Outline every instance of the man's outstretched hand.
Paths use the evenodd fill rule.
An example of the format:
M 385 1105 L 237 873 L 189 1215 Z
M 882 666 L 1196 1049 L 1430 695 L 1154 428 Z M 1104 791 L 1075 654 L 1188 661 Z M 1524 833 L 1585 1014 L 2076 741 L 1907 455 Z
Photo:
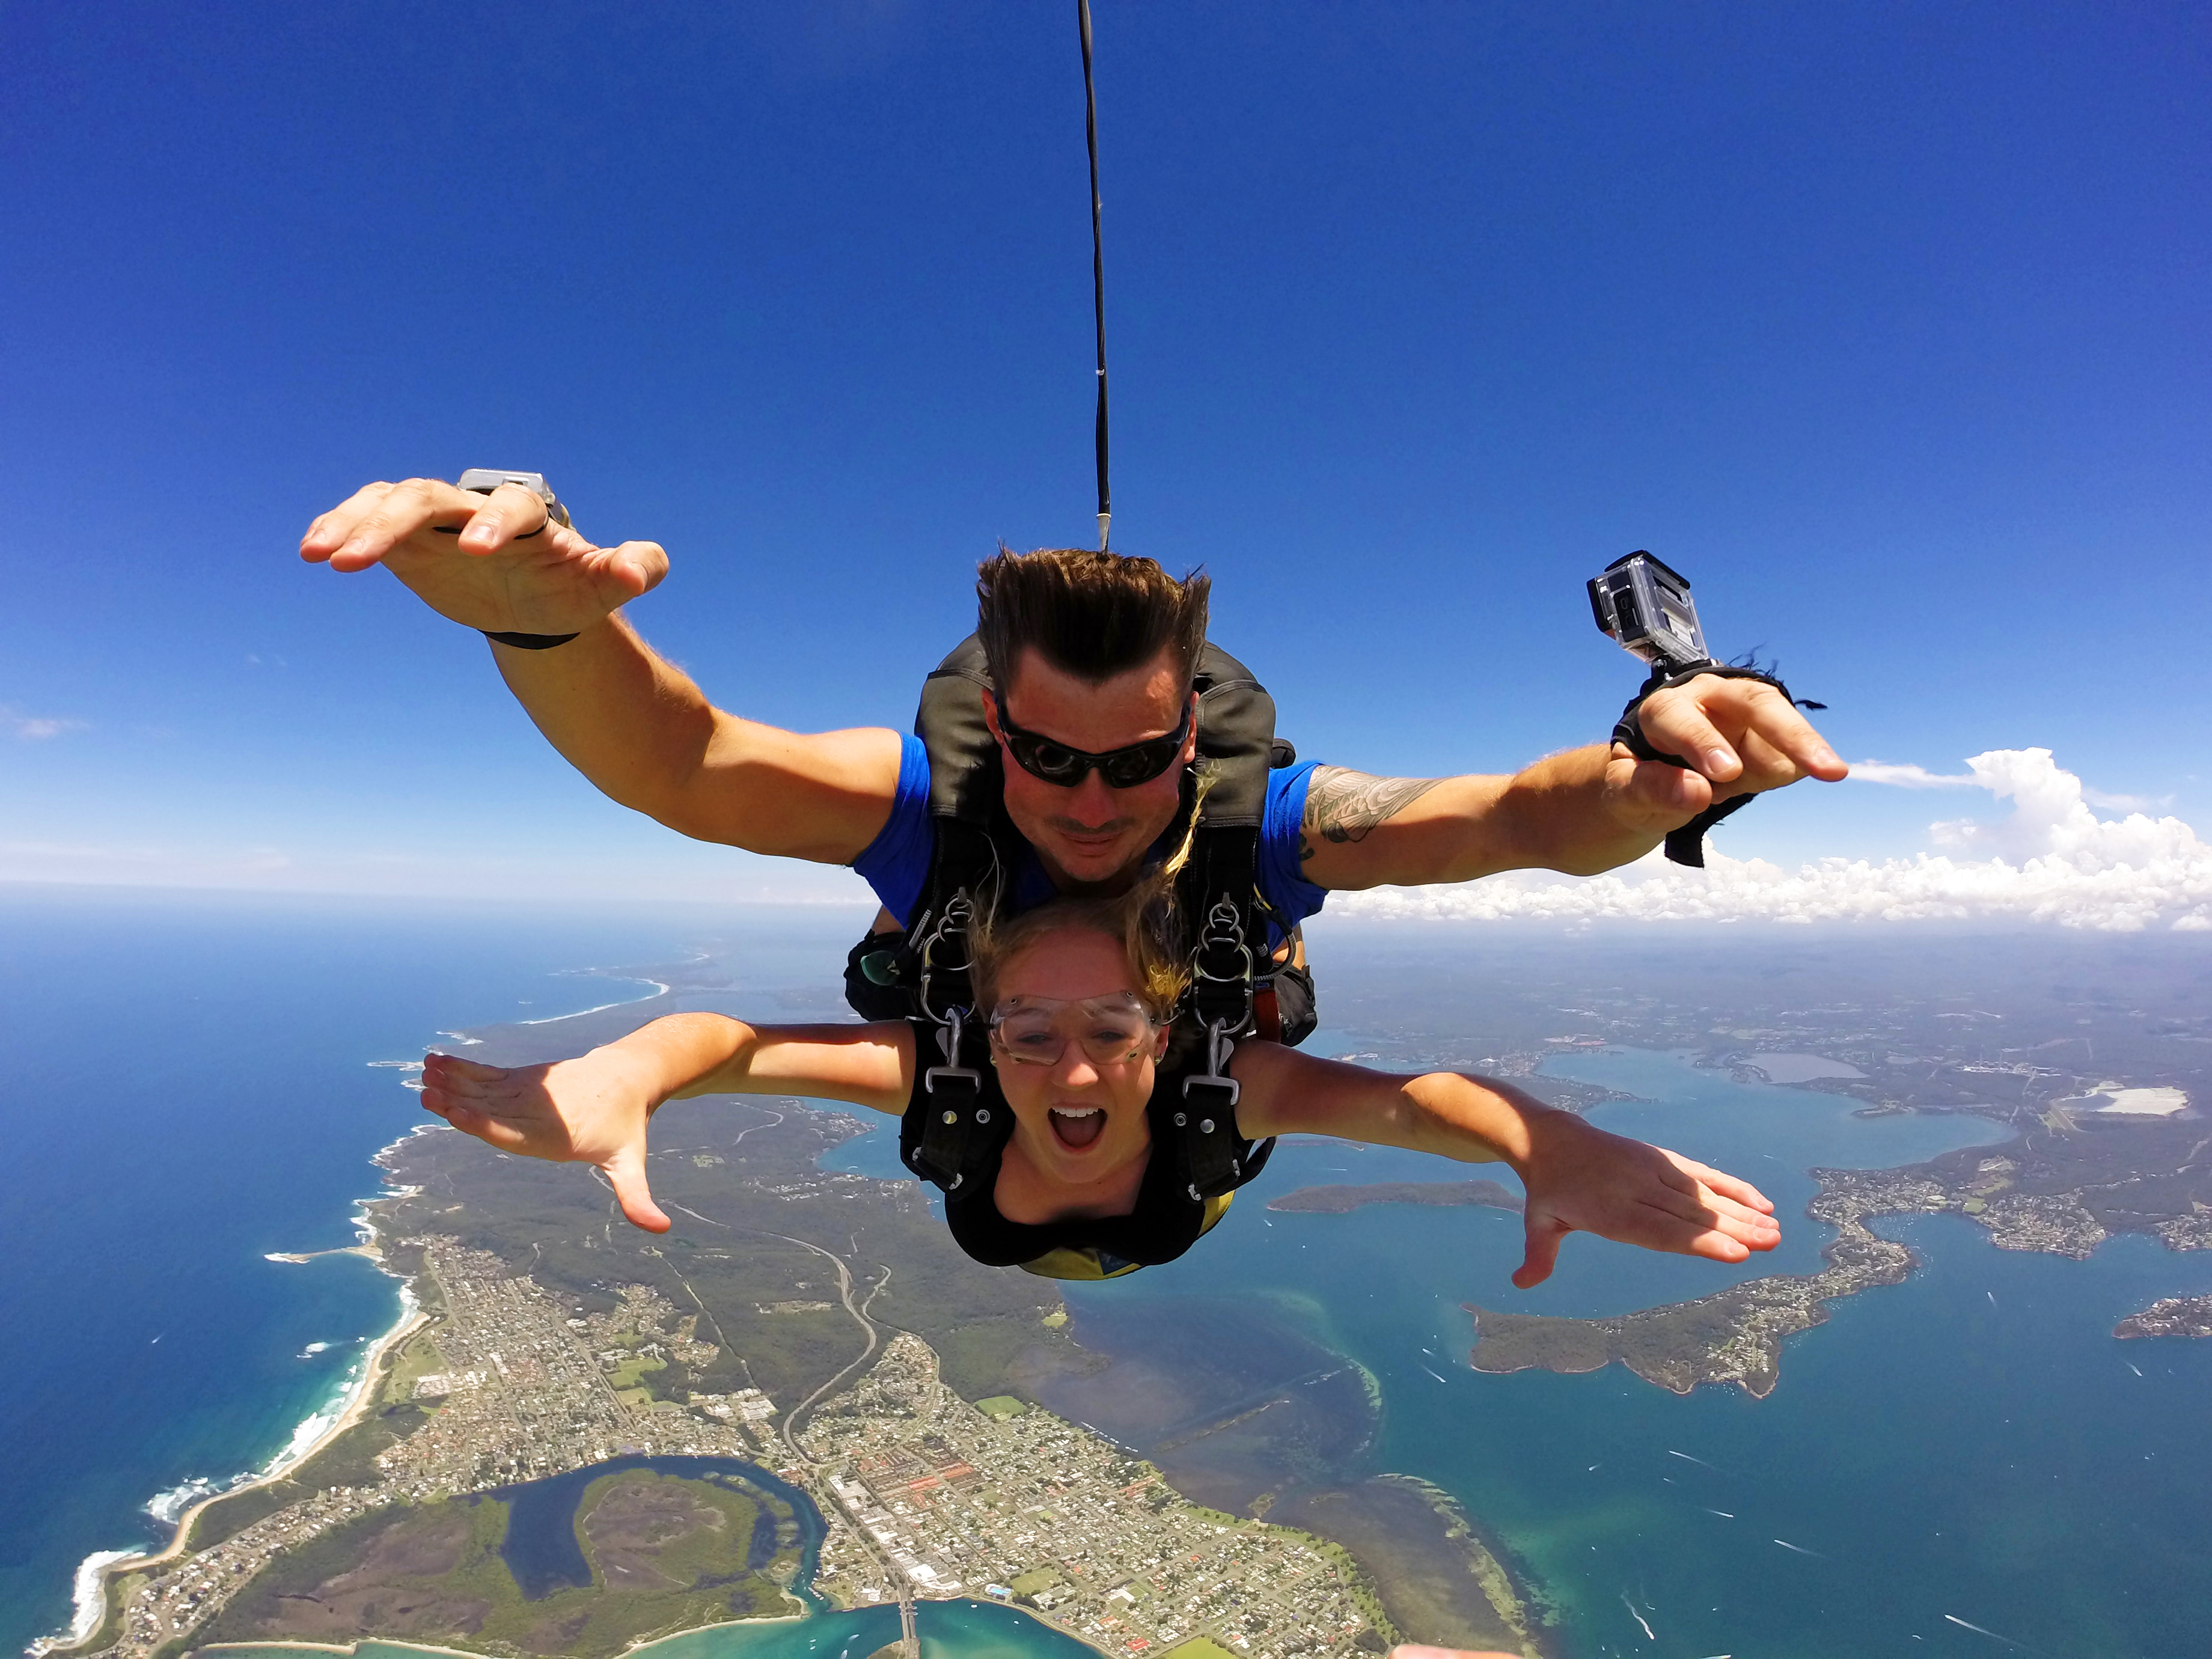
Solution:
M 1614 743 L 1604 780 L 1608 799 L 1620 818 L 1655 835 L 1679 827 L 1717 800 L 1783 787 L 1808 776 L 1835 782 L 1847 776 L 1848 767 L 1783 693 L 1759 680 L 1702 675 L 1680 686 L 1655 692 L 1642 705 L 1638 719 L 1652 747 L 1686 760 L 1693 770 L 1637 759 L 1625 745 Z
M 301 545 L 301 558 L 350 574 L 381 562 L 431 607 L 453 621 L 483 630 L 549 634 L 581 633 L 661 581 L 669 566 L 659 544 L 638 540 L 601 549 L 574 530 L 550 521 L 544 502 L 526 488 L 506 483 L 488 496 L 436 480 L 415 479 L 398 483 L 374 483 L 313 522 Z
M 617 1048 L 601 1048 L 569 1060 L 505 1069 L 434 1053 L 425 1057 L 422 1106 L 453 1127 L 502 1151 L 553 1161 L 591 1163 L 605 1171 L 627 1219 L 643 1231 L 665 1233 L 673 1224 L 651 1198 L 645 1168 L 647 1123 L 656 1101 L 638 1075 L 638 1060 Z
M 1564 1237 L 1577 1230 L 1652 1250 L 1697 1255 L 1733 1265 L 1778 1245 L 1781 1237 L 1770 1200 L 1748 1182 L 1660 1147 L 1596 1128 L 1571 1114 L 1549 1111 L 1532 1124 L 1532 1150 L 1522 1174 L 1526 1192 L 1524 1261 L 1511 1277 L 1516 1287 L 1529 1289 L 1551 1275 Z

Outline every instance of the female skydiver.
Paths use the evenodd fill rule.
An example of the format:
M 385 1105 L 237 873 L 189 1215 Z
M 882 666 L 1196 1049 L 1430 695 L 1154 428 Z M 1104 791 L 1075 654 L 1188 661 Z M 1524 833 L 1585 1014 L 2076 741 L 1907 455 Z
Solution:
M 1229 1195 L 1200 1200 L 1182 1185 L 1174 1145 L 1183 1079 L 1200 1069 L 1177 1044 L 1171 1017 L 1184 985 L 1181 964 L 1161 941 L 1156 892 L 1061 901 L 1027 912 L 975 944 L 976 1007 L 988 1011 L 992 1071 L 981 1082 L 990 1133 L 999 1138 L 993 1174 L 947 1192 L 946 1216 L 956 1239 L 973 1258 L 1067 1279 L 1109 1276 L 1177 1257 L 1220 1217 Z M 1312 1057 L 1271 1042 L 1243 1042 L 1228 1061 L 1243 1179 L 1258 1168 L 1250 1144 L 1284 1133 L 1310 1133 L 1510 1166 L 1526 1188 L 1524 1259 L 1512 1281 L 1525 1289 L 1549 1276 L 1565 1235 L 1578 1230 L 1642 1247 L 1735 1263 L 1779 1242 L 1771 1203 L 1750 1184 L 1674 1153 L 1599 1129 L 1501 1082 L 1446 1072 L 1405 1077 Z M 669 1015 L 574 1060 L 507 1069 L 434 1054 L 425 1062 L 423 1105 L 451 1125 L 504 1151 L 600 1166 L 629 1221 L 655 1233 L 672 1225 L 649 1194 L 645 1164 L 648 1120 L 665 1100 L 708 1094 L 795 1094 L 844 1101 L 902 1118 L 902 1146 L 910 1154 L 931 1106 L 909 1023 L 757 1027 L 716 1013 Z

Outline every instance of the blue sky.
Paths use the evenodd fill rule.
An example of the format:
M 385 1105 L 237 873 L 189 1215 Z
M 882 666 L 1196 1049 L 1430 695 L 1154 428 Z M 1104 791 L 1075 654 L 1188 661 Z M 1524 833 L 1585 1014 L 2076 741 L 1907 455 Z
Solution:
M 633 616 L 726 707 L 796 727 L 906 723 L 920 674 L 969 624 L 968 571 L 995 544 L 1083 543 L 1091 534 L 1090 295 L 1079 70 L 1071 5 L 836 1 L 720 15 L 656 4 L 61 7 L 0 11 L 0 877 L 455 891 L 761 897 L 838 893 L 844 880 L 690 846 L 600 800 L 536 738 L 472 637 L 429 616 L 380 572 L 347 580 L 295 561 L 305 522 L 366 480 L 502 465 L 545 470 L 590 534 L 664 541 L 674 574 Z M 1966 756 L 2041 745 L 2092 787 L 2212 829 L 2200 715 L 2212 331 L 2212 30 L 2186 6 L 1171 6 L 1097 0 L 1119 548 L 1215 574 L 1216 636 L 1261 671 L 1304 753 L 1380 771 L 1499 770 L 1606 731 L 1636 668 L 1591 629 L 1580 581 L 1618 552 L 1648 546 L 1692 576 L 1717 646 L 1776 654 L 1843 753 L 1959 774 Z M 1761 804 L 1723 833 L 1736 855 L 1902 857 L 1990 798 L 1849 784 Z

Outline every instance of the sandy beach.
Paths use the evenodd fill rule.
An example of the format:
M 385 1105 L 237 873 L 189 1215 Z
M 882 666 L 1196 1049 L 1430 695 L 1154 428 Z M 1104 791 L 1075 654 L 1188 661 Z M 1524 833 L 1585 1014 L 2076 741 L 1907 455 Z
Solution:
M 106 1613 L 107 1585 L 116 1577 L 179 1559 L 198 1516 L 214 1503 L 283 1480 L 321 1449 L 360 1422 L 374 1401 L 386 1358 L 427 1322 L 406 1279 L 386 1267 L 368 1206 L 401 1194 L 388 1183 L 381 1191 L 358 1202 L 355 1218 L 361 1237 L 355 1245 L 305 1253 L 269 1253 L 265 1259 L 287 1263 L 306 1263 L 325 1256 L 352 1255 L 363 1257 L 400 1282 L 402 1304 L 398 1321 L 367 1346 L 356 1376 L 338 1412 L 308 1440 L 294 1439 L 265 1469 L 198 1498 L 177 1515 L 169 1542 L 158 1552 L 103 1553 L 88 1558 L 80 1567 L 76 1592 L 76 1619 L 70 1632 L 33 1643 L 27 1651 L 34 1656 L 75 1648 L 93 1637 Z M 442 1129 L 442 1124 L 416 1128 L 378 1151 L 370 1162 L 383 1170 L 385 1159 L 415 1134 Z

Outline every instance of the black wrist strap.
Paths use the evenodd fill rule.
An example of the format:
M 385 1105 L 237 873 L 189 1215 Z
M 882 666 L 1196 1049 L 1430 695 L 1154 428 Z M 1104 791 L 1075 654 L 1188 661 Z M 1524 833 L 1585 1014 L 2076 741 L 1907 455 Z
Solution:
M 580 635 L 576 633 L 545 635 L 505 631 L 480 630 L 489 641 L 516 648 L 529 650 L 547 650 L 568 643 Z
M 1706 663 L 1670 673 L 1656 669 L 1625 709 L 1613 732 L 1613 738 L 1640 760 L 1660 763 L 1685 769 L 1694 769 L 1686 760 L 1653 746 L 1642 730 L 1638 714 L 1644 702 L 1656 691 L 1679 687 L 1700 676 L 1755 680 L 1773 687 L 1788 698 L 1789 690 L 1778 678 L 1755 670 Z M 1715 800 L 1694 818 L 1667 835 L 1663 843 L 1666 858 L 1687 867 L 1705 868 L 1703 841 L 1707 831 L 1755 798 L 1748 793 Z

